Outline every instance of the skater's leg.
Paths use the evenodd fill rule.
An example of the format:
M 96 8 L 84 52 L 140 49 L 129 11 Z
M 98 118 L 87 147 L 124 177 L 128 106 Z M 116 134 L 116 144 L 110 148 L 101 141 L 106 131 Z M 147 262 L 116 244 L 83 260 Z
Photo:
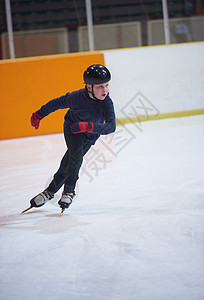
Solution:
M 31 199 L 30 203 L 32 207 L 39 207 L 43 205 L 49 200 L 51 200 L 54 196 L 54 195 L 61 187 L 64 184 L 65 180 L 67 166 L 68 164 L 69 156 L 68 149 L 61 160 L 60 166 L 58 170 L 55 174 L 53 179 L 47 188 L 42 192 L 33 198 Z
M 66 141 L 68 145 L 69 149 L 69 160 L 66 172 L 66 175 L 64 189 L 62 196 L 58 203 L 62 209 L 68 208 L 72 201 L 75 194 L 75 186 L 77 181 L 79 177 L 79 171 L 83 161 L 83 157 L 87 152 L 90 149 L 91 145 L 85 141 L 84 136 L 79 134 L 77 135 L 72 135 L 66 136 Z
M 57 172 L 54 174 L 53 179 L 49 185 L 47 189 L 49 191 L 54 194 L 58 191 L 65 182 L 66 172 L 69 159 L 69 150 L 67 150 L 63 157 L 61 161 L 60 166 Z
M 69 135 L 68 138 L 66 134 L 65 138 L 68 148 L 61 161 L 60 166 L 58 170 L 55 174 L 53 179 L 49 185 L 44 191 L 33 198 L 30 202 L 32 207 L 39 207 L 45 204 L 49 200 L 53 198 L 55 193 L 60 189 L 63 184 L 65 184 L 64 189 L 65 193 L 71 192 L 72 200 L 76 192 L 74 192 L 77 179 L 78 179 L 78 175 L 83 159 L 83 157 L 89 149 L 91 145 L 87 143 L 82 135 Z
M 47 189 L 50 192 L 54 194 L 58 191 L 65 182 L 66 181 L 68 181 L 68 184 L 71 189 L 75 188 L 76 182 L 78 178 L 78 172 L 83 160 L 83 157 L 89 149 L 91 145 L 84 141 L 84 139 L 78 138 L 73 138 L 72 139 L 73 135 L 70 135 L 71 137 L 66 138 L 67 142 L 68 149 L 64 155 L 61 161 L 60 166 L 58 170 L 55 174 L 52 180 Z M 70 169 L 70 165 L 76 165 L 77 167 L 76 171 L 71 168 Z M 73 163 L 69 164 L 70 155 L 72 158 L 73 156 L 72 162 Z M 82 156 L 81 158 L 81 154 L 82 152 Z M 79 158 L 79 162 L 78 164 L 78 160 Z M 73 177 L 72 175 L 73 172 Z
M 66 171 L 68 163 L 69 158 L 68 149 L 61 160 L 60 166 L 58 170 L 55 174 L 53 179 L 47 188 L 42 192 L 33 198 L 31 199 L 30 203 L 32 207 L 39 207 L 43 205 L 49 200 L 51 200 L 54 196 L 54 195 L 60 188 L 64 183 L 65 181 Z
M 79 134 L 75 135 L 71 134 L 70 135 L 66 135 L 66 141 L 69 148 L 69 159 L 66 171 L 66 176 L 65 180 L 64 191 L 65 193 L 70 192 L 74 192 L 76 183 L 79 177 L 79 171 L 83 161 L 83 157 L 87 152 L 90 149 L 91 145 L 84 139 L 84 135 L 83 134 Z

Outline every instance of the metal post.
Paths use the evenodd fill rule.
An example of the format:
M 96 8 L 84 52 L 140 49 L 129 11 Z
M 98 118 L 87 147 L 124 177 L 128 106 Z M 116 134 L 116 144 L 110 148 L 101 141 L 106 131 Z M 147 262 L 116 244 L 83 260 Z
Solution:
M 8 34 L 9 46 L 10 58 L 13 59 L 15 58 L 14 41 L 13 38 L 12 21 L 11 13 L 10 0 L 5 0 L 6 12 L 7 26 Z
M 89 51 L 94 51 L 94 39 L 93 24 L 92 11 L 91 0 L 86 0 L 86 11 L 87 19 L 88 31 L 89 47 Z
M 167 0 L 162 0 L 163 14 L 164 30 L 165 38 L 165 42 L 166 44 L 170 44 L 170 34 L 169 27 L 168 12 Z

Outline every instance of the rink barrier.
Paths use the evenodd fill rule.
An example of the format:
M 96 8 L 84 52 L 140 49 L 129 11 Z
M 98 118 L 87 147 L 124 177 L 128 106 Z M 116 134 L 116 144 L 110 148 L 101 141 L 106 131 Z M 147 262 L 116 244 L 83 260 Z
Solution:
M 148 121 L 165 119 L 172 118 L 185 117 L 204 114 L 204 109 L 196 109 L 198 110 L 181 111 L 179 112 L 165 113 L 154 115 L 149 115 L 133 117 L 125 118 L 119 118 L 116 120 L 116 124 L 118 125 L 122 125 L 130 123 L 138 123 Z
M 92 64 L 104 64 L 104 57 L 103 53 L 95 52 L 84 52 L 84 53 L 53 55 L 28 58 L 22 58 L 0 61 L 0 96 L 1 100 L 0 121 L 0 129 L 1 127 L 0 139 L 6 139 L 63 132 L 63 126 L 64 116 L 67 110 L 60 110 L 42 120 L 39 129 L 35 130 L 30 124 L 30 118 L 33 112 L 37 110 L 48 101 L 72 91 L 77 90 L 84 87 L 83 77 L 83 73 L 86 68 Z
M 91 64 L 96 63 L 105 64 L 112 72 L 111 89 L 111 96 L 115 104 L 117 120 L 117 125 L 128 123 L 139 122 L 204 114 L 203 103 L 203 74 L 204 66 L 202 57 L 204 48 L 204 42 L 178 44 L 100 51 L 26 58 L 0 61 L 0 95 L 1 99 L 0 126 L 1 130 L 0 139 L 5 139 L 56 133 L 62 132 L 64 117 L 66 110 L 60 110 L 48 116 L 42 121 L 37 131 L 30 124 L 30 118 L 33 111 L 37 110 L 48 101 L 64 94 L 84 87 L 82 76 L 84 69 Z M 151 112 L 151 115 L 144 115 L 145 109 Z M 142 111 L 137 108 L 143 104 Z M 134 61 L 137 68 L 132 68 Z
M 110 50 L 103 51 L 106 64 L 112 72 L 111 89 L 111 95 L 115 104 L 118 119 L 133 116 L 137 120 L 137 115 L 144 115 L 146 110 L 151 115 L 159 114 L 164 117 L 175 116 L 174 112 L 193 111 L 199 110 L 204 108 L 203 86 L 204 66 L 203 54 L 204 52 L 204 42 L 187 43 L 164 45 L 158 45 L 142 47 Z

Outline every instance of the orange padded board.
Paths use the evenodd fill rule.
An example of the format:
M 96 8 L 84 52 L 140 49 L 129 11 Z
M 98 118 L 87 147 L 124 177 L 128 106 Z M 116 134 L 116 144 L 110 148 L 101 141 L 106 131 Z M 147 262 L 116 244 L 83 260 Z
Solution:
M 72 54 L 45 56 L 21 59 L 7 60 L 0 61 L 0 98 L 1 102 L 0 117 L 0 139 L 5 139 L 62 132 L 64 117 L 66 110 L 60 110 L 51 114 L 42 120 L 38 130 L 30 126 L 30 119 L 32 112 L 36 111 L 44 104 L 50 100 L 70 92 L 84 87 L 83 78 L 83 72 L 89 65 L 97 63 L 104 64 L 104 54 L 95 52 L 88 52 Z

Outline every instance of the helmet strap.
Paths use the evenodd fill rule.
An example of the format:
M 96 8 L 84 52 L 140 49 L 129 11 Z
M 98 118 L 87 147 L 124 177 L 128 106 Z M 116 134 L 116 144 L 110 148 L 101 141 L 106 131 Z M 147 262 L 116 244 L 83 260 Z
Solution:
M 89 94 L 90 93 L 91 94 L 94 100 L 102 101 L 96 97 L 94 93 L 93 88 L 94 85 L 92 83 L 91 87 L 91 91 L 88 91 L 87 86 L 86 88 Z
M 100 100 L 96 98 L 94 93 L 93 88 L 94 85 L 92 83 L 92 92 L 91 93 L 94 98 L 94 99 L 98 100 Z
M 92 83 L 92 89 L 91 93 L 94 99 L 98 101 L 102 101 L 96 97 L 93 91 L 93 87 L 94 85 Z

